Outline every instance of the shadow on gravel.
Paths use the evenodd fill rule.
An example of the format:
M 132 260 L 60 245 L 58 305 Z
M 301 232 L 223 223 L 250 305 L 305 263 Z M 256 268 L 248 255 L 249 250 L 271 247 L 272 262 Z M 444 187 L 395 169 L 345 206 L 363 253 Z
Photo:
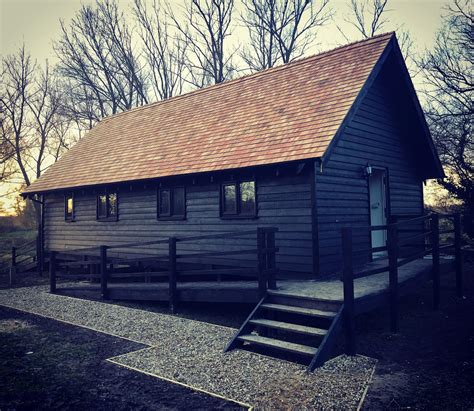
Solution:
M 82 410 L 99 409 L 103 410 L 190 409 L 239 409 L 235 404 L 174 384 L 111 364 L 105 360 L 115 356 L 146 347 L 140 344 L 51 320 L 1 307 L 0 312 L 0 410 L 27 409 L 49 410 L 54 409 L 69 410 Z

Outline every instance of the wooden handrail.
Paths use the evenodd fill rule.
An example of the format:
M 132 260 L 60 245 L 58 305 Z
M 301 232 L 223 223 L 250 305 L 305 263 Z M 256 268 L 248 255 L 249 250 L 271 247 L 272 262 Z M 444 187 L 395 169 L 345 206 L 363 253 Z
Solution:
M 54 284 L 51 280 L 52 287 L 56 287 L 55 279 L 59 276 L 69 278 L 98 278 L 96 268 L 99 267 L 102 299 L 109 299 L 108 280 L 129 277 L 133 278 L 142 277 L 148 280 L 153 277 L 168 278 L 169 284 L 169 296 L 170 310 L 175 313 L 179 295 L 177 289 L 178 275 L 188 276 L 197 275 L 249 275 L 257 278 L 261 295 L 268 289 L 276 288 L 276 274 L 278 270 L 276 266 L 276 253 L 279 249 L 275 243 L 275 234 L 279 228 L 271 227 L 260 227 L 255 230 L 244 231 L 178 238 L 173 236 L 165 240 L 168 244 L 168 250 L 166 254 L 126 258 L 116 252 L 116 257 L 109 255 L 109 250 L 133 246 L 157 244 L 165 242 L 163 240 L 107 246 L 91 247 L 66 251 L 61 262 L 68 269 L 72 267 L 89 267 L 90 274 L 57 274 L 58 264 L 58 253 L 54 250 L 54 263 L 52 267 L 54 274 Z M 180 242 L 216 238 L 237 237 L 257 233 L 257 247 L 246 249 L 227 251 L 209 251 L 177 254 L 177 246 Z M 177 261 L 211 257 L 241 255 L 254 254 L 257 259 L 257 266 L 255 270 L 242 268 L 237 269 L 227 268 L 212 270 L 183 270 L 180 274 L 177 270 Z M 169 262 L 166 265 L 167 271 L 149 273 L 145 272 L 141 273 L 113 272 L 113 264 L 129 264 L 146 261 L 153 263 L 161 261 Z M 99 255 L 83 255 L 81 260 L 81 252 L 89 250 L 99 251 Z
M 342 240 L 343 272 L 345 326 L 347 341 L 347 352 L 351 351 L 355 345 L 353 333 L 353 321 L 351 317 L 354 311 L 353 307 L 354 301 L 354 280 L 360 278 L 388 271 L 389 275 L 389 287 L 390 325 L 392 332 L 397 332 L 399 328 L 398 299 L 398 268 L 407 264 L 428 254 L 432 254 L 433 266 L 432 270 L 433 288 L 433 307 L 438 310 L 440 303 L 440 249 L 454 247 L 455 251 L 456 279 L 456 292 L 458 296 L 462 296 L 462 282 L 463 278 L 462 255 L 461 216 L 457 214 L 447 216 L 433 213 L 419 217 L 412 218 L 405 221 L 388 224 L 387 237 L 388 266 L 380 267 L 355 273 L 353 267 L 353 258 L 354 254 L 352 233 L 354 229 L 358 229 L 362 227 L 343 227 L 341 231 Z M 424 249 L 399 261 L 399 248 L 417 239 L 428 237 L 432 238 L 430 244 L 413 244 Z M 424 227 L 423 232 L 419 234 L 420 230 L 399 229 L 401 225 L 423 221 L 430 220 L 430 227 L 427 231 Z M 439 220 L 444 217 L 453 217 L 454 225 L 454 230 L 439 230 Z M 454 232 L 454 244 L 446 244 L 440 245 L 440 234 L 452 233 Z M 418 234 L 401 240 L 399 238 L 399 233 L 408 231 L 418 232 Z M 370 252 L 377 248 L 366 248 L 356 252 Z M 377 230 L 382 226 L 376 226 Z
M 199 236 L 183 237 L 177 238 L 177 242 L 193 241 L 207 239 L 217 239 L 226 238 L 237 237 L 246 235 L 255 234 L 255 230 L 249 230 L 247 231 L 242 231 L 226 233 L 210 234 L 203 235 Z

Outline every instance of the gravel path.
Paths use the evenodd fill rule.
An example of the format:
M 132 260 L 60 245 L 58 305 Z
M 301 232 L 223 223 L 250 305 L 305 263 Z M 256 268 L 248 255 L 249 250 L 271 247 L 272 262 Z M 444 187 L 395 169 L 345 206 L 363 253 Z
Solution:
M 245 351 L 238 350 L 223 354 L 222 349 L 234 333 L 234 329 L 173 316 L 104 303 L 49 294 L 45 286 L 0 290 L 0 305 L 18 309 L 146 344 L 151 347 L 109 359 L 114 363 L 141 371 L 203 391 L 242 403 L 258 407 L 311 409 L 318 408 L 356 409 L 370 380 L 375 364 L 375 360 L 360 356 L 352 357 L 341 356 L 332 360 L 312 374 L 307 374 L 303 366 Z

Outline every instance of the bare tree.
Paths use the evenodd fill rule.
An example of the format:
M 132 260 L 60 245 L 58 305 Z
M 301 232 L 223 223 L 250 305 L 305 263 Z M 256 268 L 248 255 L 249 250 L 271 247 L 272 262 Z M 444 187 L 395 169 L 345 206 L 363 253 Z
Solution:
M 148 10 L 143 0 L 135 0 L 134 12 L 140 29 L 140 35 L 142 40 L 146 65 L 146 69 L 148 80 L 151 85 L 156 100 L 163 100 L 182 93 L 185 76 L 187 43 L 180 33 L 171 33 L 171 28 L 168 21 L 168 17 L 160 5 L 156 0 L 153 1 L 152 11 Z
M 178 15 L 168 6 L 168 12 L 176 28 L 182 35 L 187 44 L 188 50 L 186 64 L 190 74 L 190 82 L 197 87 L 203 87 L 209 84 L 218 84 L 231 77 L 233 70 L 231 62 L 233 54 L 226 49 L 227 39 L 231 34 L 232 13 L 234 6 L 234 0 L 187 0 L 182 15 Z
M 26 185 L 30 185 L 30 177 L 28 171 L 28 166 L 25 160 L 24 152 L 31 150 L 32 144 L 29 138 L 29 126 L 27 118 L 28 106 L 28 99 L 30 95 L 33 84 L 36 65 L 31 59 L 30 55 L 26 52 L 24 44 L 16 54 L 6 56 L 2 61 L 2 81 L 1 85 L 2 89 L 0 96 L 1 111 L 3 116 L 2 121 L 2 142 L 10 147 L 14 159 Z
M 240 55 L 248 67 L 253 71 L 260 71 L 274 66 L 279 61 L 279 52 L 275 34 L 276 18 L 275 14 L 276 8 L 276 0 L 244 0 L 243 3 L 245 10 L 241 15 L 241 20 L 248 30 L 249 38 L 249 43 L 248 47 L 244 47 Z
M 259 70 L 271 67 L 280 62 L 287 63 L 301 56 L 314 41 L 316 29 L 326 23 L 331 17 L 331 12 L 328 6 L 329 0 L 324 0 L 317 2 L 313 0 L 244 0 L 245 12 L 241 17 L 244 24 L 249 32 L 250 44 L 241 55 L 246 64 L 253 70 Z
M 4 169 L 8 170 L 7 181 L 11 180 L 29 186 L 33 180 L 39 177 L 46 167 L 56 161 L 57 157 L 51 155 L 51 149 L 64 140 L 62 146 L 66 145 L 66 139 L 57 133 L 61 123 L 66 120 L 61 116 L 60 109 L 62 105 L 56 81 L 51 72 L 47 63 L 43 69 L 35 63 L 22 45 L 16 54 L 6 56 L 2 60 L 2 80 L 0 92 L 0 104 L 2 116 L 1 122 L 2 160 Z
M 62 20 L 61 25 L 62 33 L 61 38 L 55 43 L 54 48 L 59 59 L 58 71 L 67 82 L 70 88 L 71 110 L 80 120 L 89 121 L 92 113 L 94 122 L 108 115 L 147 103 L 148 99 L 146 86 L 139 60 L 134 50 L 131 31 L 115 0 L 97 0 L 95 6 L 83 5 L 68 26 Z
M 469 10 L 470 3 L 466 0 L 455 0 L 453 5 L 447 11 L 443 27 L 438 33 L 434 49 L 426 53 L 420 62 L 426 82 L 424 93 L 426 101 L 426 110 L 430 128 L 447 175 L 446 180 L 438 182 L 455 197 L 463 202 L 468 218 L 466 218 L 466 228 L 470 236 L 474 238 L 474 185 L 473 181 L 474 165 L 474 150 L 472 137 L 473 111 L 473 98 L 474 84 L 472 75 L 474 60 L 472 51 L 473 33 L 473 17 Z
M 345 20 L 350 24 L 365 38 L 373 37 L 376 34 L 383 30 L 388 20 L 386 19 L 384 14 L 388 1 L 389 0 L 351 0 L 352 19 Z
M 31 113 L 31 124 L 34 130 L 31 145 L 36 149 L 34 154 L 30 152 L 30 156 L 35 156 L 34 161 L 34 177 L 35 179 L 40 177 L 44 160 L 47 153 L 47 146 L 55 130 L 60 104 L 59 96 L 51 75 L 48 62 L 46 64 L 45 69 L 39 74 L 39 78 L 35 82 L 34 89 L 27 97 L 26 102 Z
M 344 22 L 355 30 L 364 39 L 372 37 L 390 29 L 396 31 L 398 42 L 408 68 L 412 77 L 416 76 L 418 72 L 416 69 L 415 58 L 413 51 L 413 41 L 410 32 L 405 29 L 403 25 L 393 25 L 387 15 L 391 11 L 387 8 L 389 0 L 351 0 L 349 7 L 349 15 L 344 18 Z M 353 37 L 347 34 L 345 29 L 340 25 L 336 25 L 339 31 L 347 42 L 353 41 Z

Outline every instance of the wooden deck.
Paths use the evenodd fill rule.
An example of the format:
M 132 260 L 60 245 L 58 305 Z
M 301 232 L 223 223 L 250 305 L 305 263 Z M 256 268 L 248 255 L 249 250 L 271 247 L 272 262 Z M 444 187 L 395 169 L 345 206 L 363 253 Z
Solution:
M 179 282 L 177 287 L 178 301 L 183 302 L 247 303 L 255 303 L 259 300 L 258 285 L 255 281 L 198 281 L 193 282 Z M 279 292 L 323 301 L 343 303 L 343 282 L 338 280 L 303 280 L 297 281 L 279 280 L 277 284 Z M 169 286 L 167 282 L 133 283 L 116 283 L 110 282 L 108 286 L 109 298 L 115 300 L 169 301 Z M 388 289 L 388 273 L 385 272 L 355 280 L 355 297 L 357 301 L 358 313 L 369 310 L 387 301 L 386 296 Z M 418 259 L 400 268 L 399 273 L 400 292 L 405 293 L 415 283 L 425 280 L 432 267 L 432 261 L 428 259 Z M 58 284 L 58 292 L 79 296 L 85 292 L 95 292 L 100 293 L 100 284 L 87 282 Z M 369 263 L 368 267 L 376 267 L 379 262 Z

